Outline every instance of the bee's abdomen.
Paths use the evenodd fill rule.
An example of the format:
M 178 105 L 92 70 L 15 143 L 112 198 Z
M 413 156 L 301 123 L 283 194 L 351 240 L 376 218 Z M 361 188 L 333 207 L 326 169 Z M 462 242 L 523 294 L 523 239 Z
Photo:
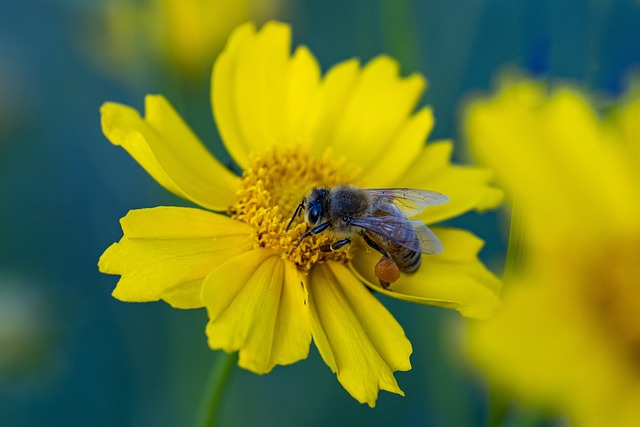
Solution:
M 412 250 L 407 248 L 401 247 L 396 251 L 391 254 L 391 258 L 397 265 L 400 271 L 407 273 L 411 273 L 416 271 L 420 267 L 421 261 L 421 252 L 418 241 L 417 243 L 417 250 Z
M 378 246 L 384 252 L 386 252 L 385 256 L 389 256 L 396 264 L 401 272 L 408 273 L 415 272 L 420 266 L 422 253 L 420 243 L 416 236 L 414 234 L 415 239 L 414 244 L 414 249 L 410 249 L 406 247 L 384 238 L 374 233 L 365 232 L 366 237 L 373 243 L 368 243 L 377 250 L 380 250 L 374 246 Z

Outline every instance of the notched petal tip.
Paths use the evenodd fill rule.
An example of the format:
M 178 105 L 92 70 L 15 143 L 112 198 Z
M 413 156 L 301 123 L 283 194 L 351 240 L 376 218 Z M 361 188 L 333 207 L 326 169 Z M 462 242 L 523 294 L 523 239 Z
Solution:
M 203 306 L 200 296 L 202 282 L 209 272 L 232 256 L 250 251 L 254 242 L 253 229 L 247 225 L 218 214 L 193 208 L 159 207 L 130 211 L 121 221 L 124 235 L 120 241 L 113 244 L 103 253 L 98 262 L 98 268 L 103 273 L 121 275 L 112 296 L 120 300 L 131 302 L 147 302 L 162 299 L 177 308 L 194 308 Z
M 211 78 L 212 85 L 211 100 L 217 126 L 227 149 L 234 160 L 243 168 L 249 167 L 252 157 L 274 147 L 286 147 L 297 146 L 303 141 L 316 141 L 313 133 L 318 112 L 317 92 L 321 77 L 320 66 L 310 50 L 300 45 L 292 55 L 291 48 L 292 31 L 289 25 L 271 21 L 258 30 L 252 26 L 243 26 L 236 31 L 224 52 L 218 58 L 214 66 Z
M 103 133 L 112 144 L 118 146 L 122 146 L 125 139 L 135 127 L 135 122 L 141 119 L 140 115 L 134 108 L 115 102 L 105 102 L 100 108 L 101 122 L 101 126 Z
M 379 389 L 403 395 L 393 374 L 396 371 L 405 371 L 411 369 L 409 358 L 413 348 L 401 327 L 389 312 L 382 305 L 358 280 L 346 267 L 339 263 L 327 263 L 314 267 L 309 276 L 309 305 L 311 317 L 311 325 L 314 341 L 325 363 L 335 372 L 340 383 L 358 401 L 373 407 L 377 398 Z
M 223 211 L 233 202 L 240 179 L 213 157 L 168 101 L 162 95 L 147 95 L 145 99 L 145 117 L 143 118 L 137 110 L 125 105 L 109 102 L 101 105 L 101 121 L 103 133 L 112 144 L 123 147 L 156 181 L 168 190 L 181 197 L 207 208 L 217 211 Z
M 209 314 L 209 322 L 206 329 L 209 346 L 213 349 L 223 349 L 228 352 L 239 351 L 239 366 L 259 374 L 267 373 L 276 365 L 287 365 L 307 357 L 311 336 L 306 313 L 304 289 L 300 285 L 300 276 L 294 265 L 284 261 L 272 250 L 258 249 L 231 258 L 208 275 L 202 289 L 202 298 Z
M 100 256 L 97 264 L 99 272 L 105 274 L 109 274 L 113 275 L 120 274 L 117 267 L 114 267 L 114 261 L 119 255 L 120 243 L 127 238 L 123 237 L 120 242 L 115 242 L 110 245 Z
M 409 85 L 416 85 L 414 89 L 421 94 L 426 89 L 427 83 L 426 77 L 420 73 L 416 72 L 410 74 L 406 77 L 402 77 L 400 74 L 400 65 L 398 60 L 386 54 L 382 54 L 375 57 L 364 66 L 365 73 L 368 68 L 376 70 L 376 72 L 389 78 L 404 82 Z

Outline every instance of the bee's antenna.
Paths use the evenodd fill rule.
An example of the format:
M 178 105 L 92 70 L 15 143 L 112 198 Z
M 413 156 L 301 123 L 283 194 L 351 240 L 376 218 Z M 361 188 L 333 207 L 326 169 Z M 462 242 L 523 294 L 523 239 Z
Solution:
M 295 218 L 299 213 L 301 210 L 305 209 L 306 197 L 302 199 L 302 201 L 296 208 L 288 224 L 285 229 L 285 232 L 288 231 L 292 223 Z

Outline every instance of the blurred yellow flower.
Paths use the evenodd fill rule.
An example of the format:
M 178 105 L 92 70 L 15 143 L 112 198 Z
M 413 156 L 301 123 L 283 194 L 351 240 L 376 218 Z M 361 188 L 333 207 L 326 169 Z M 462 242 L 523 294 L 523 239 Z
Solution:
M 531 402 L 548 405 L 571 416 L 577 426 L 639 426 L 640 420 L 640 96 L 632 94 L 600 115 L 586 94 L 566 86 L 550 89 L 544 84 L 519 77 L 505 79 L 494 96 L 472 102 L 466 111 L 466 133 L 472 148 L 482 162 L 494 169 L 498 180 L 522 213 L 524 258 L 518 272 L 507 278 L 503 307 L 494 318 L 473 328 L 470 337 L 470 354 L 495 381 Z
M 347 391 L 360 402 L 374 406 L 379 389 L 402 394 L 392 372 L 410 370 L 411 345 L 399 324 L 365 286 L 399 299 L 453 308 L 470 317 L 488 317 L 497 307 L 499 282 L 476 257 L 483 243 L 468 231 L 433 227 L 446 249 L 441 255 L 427 257 L 421 270 L 383 289 L 372 273 L 379 256 L 352 245 L 327 254 L 316 249 L 330 241 L 324 232 L 296 244 L 307 227 L 299 221 L 287 232 L 285 228 L 297 205 L 312 187 L 349 183 L 379 187 L 418 187 L 449 194 L 451 203 L 427 209 L 419 218 L 430 224 L 475 209 L 491 208 L 501 201 L 502 193 L 489 185 L 490 174 L 484 169 L 450 165 L 451 143 L 445 141 L 423 145 L 433 125 L 433 115 L 428 107 L 412 113 L 426 84 L 422 76 L 398 77 L 398 63 L 386 56 L 378 57 L 362 68 L 356 59 L 333 66 L 323 78 L 317 60 L 304 45 L 291 54 L 291 33 L 288 25 L 270 22 L 259 31 L 249 24 L 238 27 L 214 66 L 212 77 L 212 103 L 218 128 L 230 155 L 245 172 L 239 178 L 212 157 L 163 96 L 147 96 L 145 118 L 129 107 L 109 102 L 102 107 L 102 130 L 113 144 L 123 146 L 163 187 L 206 209 L 163 207 L 130 211 L 121 221 L 125 237 L 107 249 L 98 263 L 102 272 L 122 275 L 113 295 L 122 301 L 153 301 L 161 299 L 178 308 L 206 307 L 210 318 L 206 331 L 211 348 L 239 353 L 239 366 L 263 375 L 277 365 L 286 365 L 307 357 L 312 337 L 322 356 Z
M 237 0 L 233 1 L 215 0 L 111 0 L 105 3 L 99 34 L 95 35 L 101 45 L 99 60 L 106 61 L 106 65 L 115 68 L 116 73 L 131 72 L 132 68 L 153 69 L 160 64 L 173 68 L 186 77 L 192 77 L 208 70 L 216 56 L 222 49 L 230 33 L 237 25 L 250 20 L 262 22 L 275 17 L 279 12 L 285 0 Z

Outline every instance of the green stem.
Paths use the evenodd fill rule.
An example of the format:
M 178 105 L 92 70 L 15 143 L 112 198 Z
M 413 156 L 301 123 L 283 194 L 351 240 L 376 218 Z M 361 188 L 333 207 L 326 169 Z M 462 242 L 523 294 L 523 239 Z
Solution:
M 510 400 L 498 390 L 492 387 L 491 387 L 489 391 L 488 416 L 487 427 L 502 427 L 506 426 L 512 406 Z
M 219 408 L 225 388 L 237 362 L 237 353 L 228 354 L 221 351 L 213 366 L 204 396 L 205 396 L 202 403 L 198 425 L 202 427 L 211 427 L 216 425 L 216 419 L 219 412 Z
M 383 39 L 385 50 L 397 59 L 402 66 L 403 70 L 413 72 L 420 68 L 420 54 L 418 29 L 415 20 L 415 12 L 412 7 L 410 0 L 379 0 L 379 7 L 383 32 Z
M 509 279 L 522 268 L 522 262 L 525 255 L 525 250 L 523 242 L 524 240 L 524 231 L 523 211 L 514 199 L 511 208 L 511 217 L 507 251 L 505 263 L 504 274 L 505 279 Z
M 520 274 L 523 267 L 523 259 L 525 255 L 524 236 L 525 231 L 524 226 L 524 213 L 522 209 L 515 198 L 511 205 L 511 214 L 509 230 L 508 243 L 503 278 L 507 286 L 509 286 L 509 282 L 515 275 Z M 507 421 L 512 417 L 513 407 L 513 400 L 504 394 L 502 390 L 489 384 L 489 402 L 487 427 L 499 427 L 511 424 Z

